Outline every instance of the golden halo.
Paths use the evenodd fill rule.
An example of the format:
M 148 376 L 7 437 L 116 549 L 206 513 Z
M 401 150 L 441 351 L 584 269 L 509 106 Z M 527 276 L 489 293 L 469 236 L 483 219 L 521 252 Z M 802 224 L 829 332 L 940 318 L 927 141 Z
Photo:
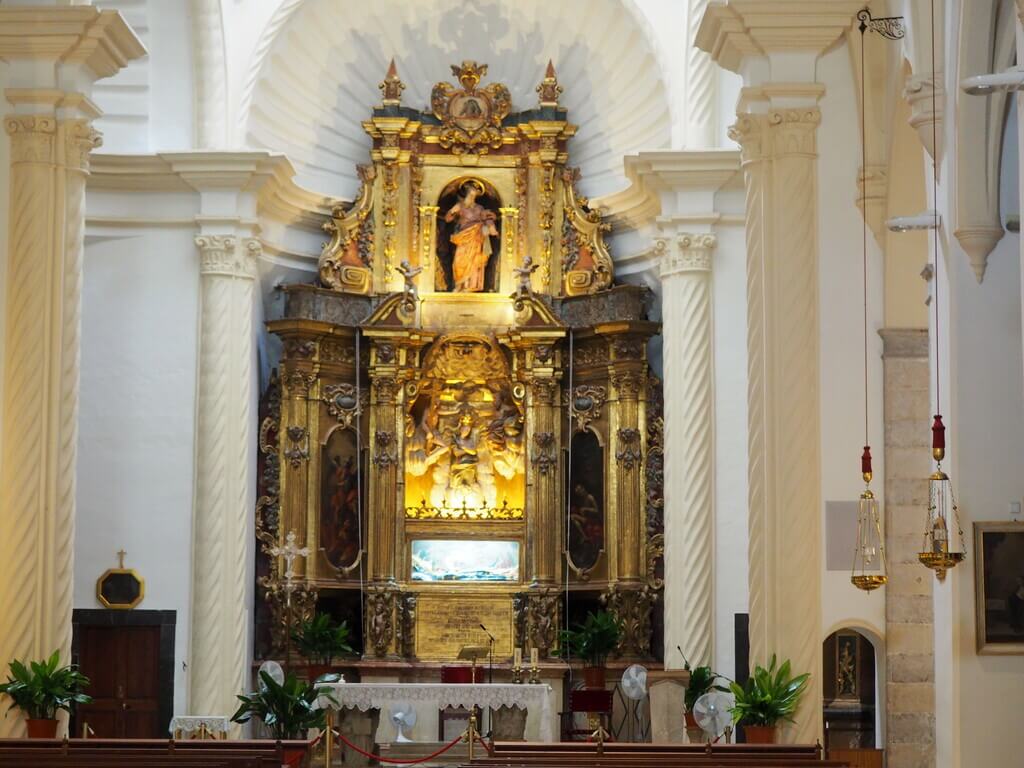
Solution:
M 476 179 L 467 179 L 461 186 L 461 190 L 465 195 L 467 187 L 471 186 L 475 187 L 479 195 L 485 195 L 486 191 L 482 183 Z

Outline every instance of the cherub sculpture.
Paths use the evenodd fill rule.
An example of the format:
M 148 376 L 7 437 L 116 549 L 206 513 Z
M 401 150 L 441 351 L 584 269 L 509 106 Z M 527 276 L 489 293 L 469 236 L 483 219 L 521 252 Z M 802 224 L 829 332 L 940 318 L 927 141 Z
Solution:
M 518 285 L 513 297 L 519 306 L 527 297 L 532 299 L 534 295 L 531 282 L 533 272 L 539 268 L 539 265 L 533 263 L 532 255 L 526 254 L 523 260 L 522 265 L 513 269 L 513 273 L 517 276 L 518 281 Z
M 418 291 L 414 281 L 415 277 L 423 271 L 423 266 L 412 268 L 408 260 L 402 260 L 399 266 L 394 268 L 398 273 L 402 275 L 404 279 L 404 283 L 402 304 L 413 309 L 415 308 L 419 300 Z

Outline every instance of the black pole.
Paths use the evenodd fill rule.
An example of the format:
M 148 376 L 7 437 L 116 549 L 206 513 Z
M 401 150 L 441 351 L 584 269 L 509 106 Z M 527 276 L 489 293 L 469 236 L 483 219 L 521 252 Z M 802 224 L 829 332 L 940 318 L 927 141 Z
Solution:
M 492 684 L 493 682 L 493 674 L 494 654 L 495 638 L 481 622 L 479 626 L 487 635 L 489 639 L 489 669 L 488 682 Z

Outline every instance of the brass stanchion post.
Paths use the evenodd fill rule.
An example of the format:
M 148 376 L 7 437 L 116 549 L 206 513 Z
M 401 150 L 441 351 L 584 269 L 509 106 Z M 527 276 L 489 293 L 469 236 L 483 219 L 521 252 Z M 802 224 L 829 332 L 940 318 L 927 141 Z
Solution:
M 333 760 L 334 719 L 334 710 L 328 706 L 326 711 L 325 734 L 325 768 L 331 768 Z

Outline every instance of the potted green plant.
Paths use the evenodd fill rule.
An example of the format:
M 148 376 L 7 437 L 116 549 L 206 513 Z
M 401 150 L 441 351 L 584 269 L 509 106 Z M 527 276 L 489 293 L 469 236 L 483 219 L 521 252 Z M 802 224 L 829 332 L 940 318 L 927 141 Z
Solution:
M 75 665 L 59 666 L 60 660 L 59 651 L 55 651 L 46 661 L 30 662 L 27 666 L 24 662 L 16 660 L 10 662 L 8 682 L 0 685 L 0 694 L 5 694 L 13 700 L 9 709 L 18 708 L 25 714 L 29 738 L 55 738 L 57 730 L 57 714 L 60 710 L 71 711 L 74 704 L 88 704 L 93 700 L 82 691 L 90 684 L 88 678 L 81 674 Z
M 792 716 L 796 710 L 809 678 L 809 673 L 791 677 L 791 666 L 788 660 L 778 667 L 774 653 L 767 669 L 757 665 L 753 673 L 742 687 L 733 681 L 729 686 L 735 698 L 735 704 L 731 711 L 734 722 L 743 724 L 747 743 L 775 743 L 778 722 L 784 720 L 792 722 Z
M 589 612 L 583 624 L 577 624 L 575 629 L 565 629 L 560 634 L 562 656 L 580 658 L 584 663 L 583 673 L 585 686 L 592 689 L 604 689 L 606 681 L 605 665 L 608 657 L 618 647 L 621 631 L 620 625 L 611 614 L 605 611 Z
M 249 694 L 237 696 L 241 704 L 230 720 L 242 724 L 247 723 L 254 717 L 260 719 L 277 740 L 305 739 L 308 730 L 312 728 L 325 728 L 326 711 L 318 706 L 318 700 L 322 697 L 337 705 L 328 688 L 300 680 L 290 672 L 283 683 L 279 683 L 265 671 L 261 671 L 259 690 Z M 286 749 L 285 758 L 288 763 L 305 753 L 291 754 Z
M 346 622 L 335 624 L 329 614 L 321 613 L 316 615 L 310 620 L 302 623 L 292 635 L 292 639 L 300 653 L 309 661 L 309 680 L 315 680 L 330 670 L 333 659 L 339 655 L 353 652 L 348 642 L 350 631 Z
M 728 691 L 727 687 L 715 683 L 721 676 L 715 672 L 707 665 L 692 667 L 684 656 L 684 669 L 690 672 L 690 680 L 685 692 L 684 700 L 685 708 L 685 720 L 687 729 L 692 730 L 699 735 L 700 731 L 693 714 L 694 706 L 700 697 L 713 690 Z

